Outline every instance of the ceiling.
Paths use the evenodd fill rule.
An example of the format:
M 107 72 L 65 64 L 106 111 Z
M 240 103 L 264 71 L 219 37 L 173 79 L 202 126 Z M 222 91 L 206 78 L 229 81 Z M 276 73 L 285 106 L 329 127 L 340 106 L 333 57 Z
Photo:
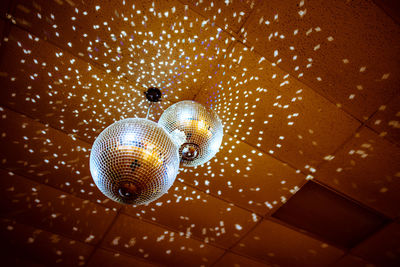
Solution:
M 200 0 L 141 1 L 44 0 L 0 2 L 1 51 L 0 56 L 0 148 L 0 224 L 2 258 L 8 266 L 108 266 L 120 264 L 134 266 L 400 266 L 400 22 L 399 2 L 387 0 L 347 1 L 232 0 L 222 1 Z M 225 134 L 221 149 L 211 161 L 200 167 L 182 169 L 168 194 L 147 206 L 123 206 L 108 199 L 95 187 L 89 172 L 89 152 L 95 137 L 110 123 L 128 117 L 145 117 L 148 105 L 142 93 L 151 86 L 162 88 L 163 100 L 152 109 L 151 119 L 156 121 L 165 108 L 178 101 L 192 99 L 214 109 L 223 120 Z

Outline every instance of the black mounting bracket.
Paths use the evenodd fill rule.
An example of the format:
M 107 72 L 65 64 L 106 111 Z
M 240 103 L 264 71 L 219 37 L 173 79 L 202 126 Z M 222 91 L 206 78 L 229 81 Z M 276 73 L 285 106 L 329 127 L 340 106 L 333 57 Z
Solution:
M 161 90 L 155 87 L 150 87 L 145 93 L 147 99 L 151 102 L 159 102 L 161 99 L 162 95 Z

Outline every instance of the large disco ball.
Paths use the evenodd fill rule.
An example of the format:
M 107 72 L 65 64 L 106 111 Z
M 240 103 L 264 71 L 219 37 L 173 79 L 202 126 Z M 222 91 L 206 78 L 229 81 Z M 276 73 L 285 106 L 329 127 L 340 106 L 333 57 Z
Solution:
M 126 204 L 146 204 L 158 198 L 168 191 L 175 179 L 178 172 L 180 159 L 178 151 L 179 147 L 171 138 L 167 132 L 156 123 L 149 120 L 138 118 L 129 118 L 114 123 L 101 132 L 93 145 L 90 156 L 90 170 L 95 183 L 102 193 L 111 199 L 118 202 Z
M 165 110 L 159 121 L 159 125 L 166 129 L 171 135 L 178 136 L 179 133 L 183 133 L 185 137 L 185 141 L 180 147 L 179 152 L 181 156 L 181 163 L 185 166 L 196 166 L 204 163 L 210 160 L 217 152 L 221 144 L 223 136 L 223 127 L 221 121 L 218 116 L 213 110 L 209 109 L 194 101 L 187 101 L 189 100 L 176 103 Z

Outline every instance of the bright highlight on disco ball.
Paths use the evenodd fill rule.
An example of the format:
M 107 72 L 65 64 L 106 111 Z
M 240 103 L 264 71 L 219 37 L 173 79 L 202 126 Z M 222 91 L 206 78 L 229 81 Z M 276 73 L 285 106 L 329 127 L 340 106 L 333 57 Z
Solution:
M 125 204 L 146 204 L 157 199 L 167 192 L 172 185 L 178 173 L 180 159 L 179 157 L 178 146 L 171 138 L 167 132 L 156 123 L 146 119 L 136 118 L 129 118 L 114 123 L 108 127 L 98 136 L 93 145 L 90 156 L 90 170 L 95 183 L 102 193 L 112 200 Z
M 221 121 L 218 116 L 213 110 L 209 109 L 194 101 L 183 101 L 176 103 L 165 110 L 158 123 L 162 127 L 175 138 L 179 133 L 183 133 L 186 140 L 184 141 L 179 150 L 182 165 L 191 167 L 203 164 L 211 159 L 217 152 L 221 144 L 223 136 L 223 127 Z

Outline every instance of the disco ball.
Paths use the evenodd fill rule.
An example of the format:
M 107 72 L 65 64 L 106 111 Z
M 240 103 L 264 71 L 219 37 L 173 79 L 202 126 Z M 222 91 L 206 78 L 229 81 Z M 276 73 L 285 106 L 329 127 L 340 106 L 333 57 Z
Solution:
M 223 136 L 223 129 L 221 121 L 218 116 L 213 110 L 209 109 L 194 101 L 183 101 L 176 103 L 165 110 L 158 123 L 169 133 L 176 136 L 180 133 L 185 135 L 185 140 L 179 150 L 182 165 L 187 166 L 196 166 L 204 163 L 211 159 L 217 152 L 221 144 Z
M 129 118 L 114 123 L 101 132 L 93 145 L 90 156 L 90 170 L 95 183 L 102 193 L 112 200 L 126 204 L 146 204 L 158 198 L 168 191 L 172 185 L 178 173 L 180 159 L 178 151 L 179 147 L 172 139 L 167 132 L 156 123 L 146 119 L 136 118 Z

